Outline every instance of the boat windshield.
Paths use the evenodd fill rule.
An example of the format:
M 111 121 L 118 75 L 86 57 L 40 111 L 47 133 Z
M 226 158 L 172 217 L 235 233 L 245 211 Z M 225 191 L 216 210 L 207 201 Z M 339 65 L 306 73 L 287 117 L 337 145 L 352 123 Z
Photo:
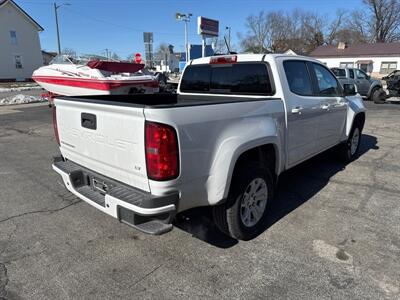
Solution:
M 76 64 L 77 62 L 76 58 L 73 57 L 69 55 L 57 55 L 57 56 L 53 58 L 50 62 L 50 64 Z
M 94 60 L 106 60 L 106 58 L 101 56 L 93 55 L 85 55 L 75 56 L 63 54 L 59 55 L 58 55 L 51 60 L 49 64 L 71 64 L 86 65 L 89 61 Z

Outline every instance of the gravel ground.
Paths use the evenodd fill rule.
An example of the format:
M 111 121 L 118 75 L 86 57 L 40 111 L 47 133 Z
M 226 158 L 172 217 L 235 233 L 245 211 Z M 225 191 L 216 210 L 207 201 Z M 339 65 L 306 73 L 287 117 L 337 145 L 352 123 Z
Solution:
M 159 237 L 145 235 L 100 212 L 69 194 L 63 186 L 60 177 L 51 170 L 51 158 L 59 153 L 53 137 L 51 122 L 51 110 L 44 105 L 30 105 L 0 108 L 0 299 L 117 299 L 226 299 L 400 299 L 400 131 L 399 127 L 400 105 L 390 104 L 378 105 L 368 102 L 368 112 L 359 159 L 348 165 L 339 164 L 330 153 L 325 153 L 285 173 L 281 178 L 276 200 L 270 206 L 269 226 L 263 234 L 250 242 L 237 242 L 218 233 L 210 221 L 208 209 L 195 209 L 179 217 L 174 231 Z

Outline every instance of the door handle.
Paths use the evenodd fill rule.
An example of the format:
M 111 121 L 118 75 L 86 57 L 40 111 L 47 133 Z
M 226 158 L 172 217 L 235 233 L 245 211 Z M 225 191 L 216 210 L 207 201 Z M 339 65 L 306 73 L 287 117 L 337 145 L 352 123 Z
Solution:
M 98 129 L 97 128 L 96 115 L 88 113 L 81 113 L 81 125 L 82 127 L 94 130 Z
M 321 106 L 321 109 L 325 110 L 329 110 L 330 106 L 329 104 L 325 104 Z
M 291 113 L 294 114 L 301 114 L 301 112 L 303 108 L 299 106 L 292 108 Z

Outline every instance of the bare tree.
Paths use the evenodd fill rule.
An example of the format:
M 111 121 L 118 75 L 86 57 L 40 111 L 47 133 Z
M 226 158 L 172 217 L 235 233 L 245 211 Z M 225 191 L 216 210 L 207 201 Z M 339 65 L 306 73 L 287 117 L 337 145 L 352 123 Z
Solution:
M 372 37 L 372 41 L 377 42 L 391 42 L 400 40 L 400 0 L 363 0 L 363 2 L 366 6 L 369 11 L 371 16 L 370 31 Z
M 325 20 L 319 15 L 314 13 L 306 12 L 299 10 L 286 14 L 281 11 L 266 13 L 262 13 L 257 16 L 252 16 L 248 17 L 246 25 L 248 28 L 248 32 L 246 36 L 241 38 L 242 47 L 247 51 L 251 51 L 256 53 L 265 52 L 283 52 L 289 49 L 302 53 L 308 53 L 324 43 L 324 37 L 323 33 L 325 26 Z M 263 24 L 258 24 L 260 22 Z
M 312 51 L 316 48 L 324 43 L 324 36 L 323 32 L 325 31 L 326 23 L 324 19 L 320 14 L 300 11 L 298 12 L 299 26 L 299 32 L 296 37 L 298 42 L 301 47 L 297 46 L 298 50 L 304 53 L 308 53 Z M 301 41 L 303 41 L 303 45 L 302 45 Z
M 247 17 L 245 25 L 247 28 L 246 36 L 238 35 L 243 50 L 256 53 L 269 52 L 283 52 L 289 49 L 299 53 L 309 53 L 319 46 L 325 44 L 335 44 L 341 42 L 345 42 L 349 44 L 379 42 L 387 42 L 400 41 L 400 0 L 362 0 L 366 9 L 360 9 L 347 13 L 343 10 L 337 10 L 335 18 L 329 22 L 327 17 L 319 14 L 300 10 L 295 10 L 290 13 L 283 13 L 282 11 L 270 12 L 261 12 L 257 15 L 251 15 Z
M 271 44 L 270 26 L 268 16 L 263 10 L 257 15 L 251 15 L 247 17 L 246 22 L 246 26 L 248 30 L 246 37 L 243 38 L 241 42 L 242 46 L 246 51 L 250 51 L 255 53 L 259 53 L 268 52 L 270 48 Z
M 346 14 L 344 10 L 339 10 L 336 12 L 336 16 L 335 18 L 328 27 L 328 30 L 326 34 L 325 41 L 328 44 L 332 44 L 336 39 L 339 33 L 343 28 L 345 22 Z
M 228 53 L 228 51 L 224 38 L 214 38 L 212 42 L 212 47 L 215 54 L 223 54 Z
M 117 53 L 113 52 L 112 56 L 111 54 L 111 59 L 115 61 L 119 61 L 122 59 L 120 57 Z
M 77 55 L 75 50 L 71 48 L 63 48 L 63 49 L 61 53 L 62 54 L 67 55 L 72 57 L 76 57 L 76 55 Z
M 163 42 L 164 43 L 159 44 L 159 45 L 157 48 L 155 55 L 155 60 L 159 62 L 159 61 L 168 59 L 170 52 L 168 44 Z

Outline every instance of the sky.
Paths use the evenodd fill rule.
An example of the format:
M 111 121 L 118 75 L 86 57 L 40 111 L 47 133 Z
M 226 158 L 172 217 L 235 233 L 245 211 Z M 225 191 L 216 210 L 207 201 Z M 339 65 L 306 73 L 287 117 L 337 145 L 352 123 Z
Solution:
M 174 45 L 176 52 L 184 50 L 184 23 L 175 20 L 175 12 L 192 13 L 193 16 L 189 25 L 189 42 L 193 44 L 201 44 L 201 38 L 197 33 L 197 16 L 219 20 L 220 36 L 225 34 L 225 27 L 231 27 L 231 38 L 233 44 L 238 44 L 237 32 L 246 33 L 245 21 L 247 16 L 258 13 L 263 10 L 268 11 L 280 11 L 289 12 L 297 8 L 322 14 L 328 19 L 333 18 L 337 9 L 351 10 L 361 6 L 361 0 L 231 0 L 58 0 L 57 4 L 69 3 L 58 9 L 61 44 L 61 48 L 72 48 L 79 54 L 87 53 L 104 55 L 106 48 L 124 58 L 133 53 L 139 52 L 144 54 L 143 31 L 154 32 L 154 50 L 163 42 Z M 14 0 L 21 7 L 45 29 L 40 35 L 42 49 L 49 51 L 56 51 L 57 47 L 53 0 Z

